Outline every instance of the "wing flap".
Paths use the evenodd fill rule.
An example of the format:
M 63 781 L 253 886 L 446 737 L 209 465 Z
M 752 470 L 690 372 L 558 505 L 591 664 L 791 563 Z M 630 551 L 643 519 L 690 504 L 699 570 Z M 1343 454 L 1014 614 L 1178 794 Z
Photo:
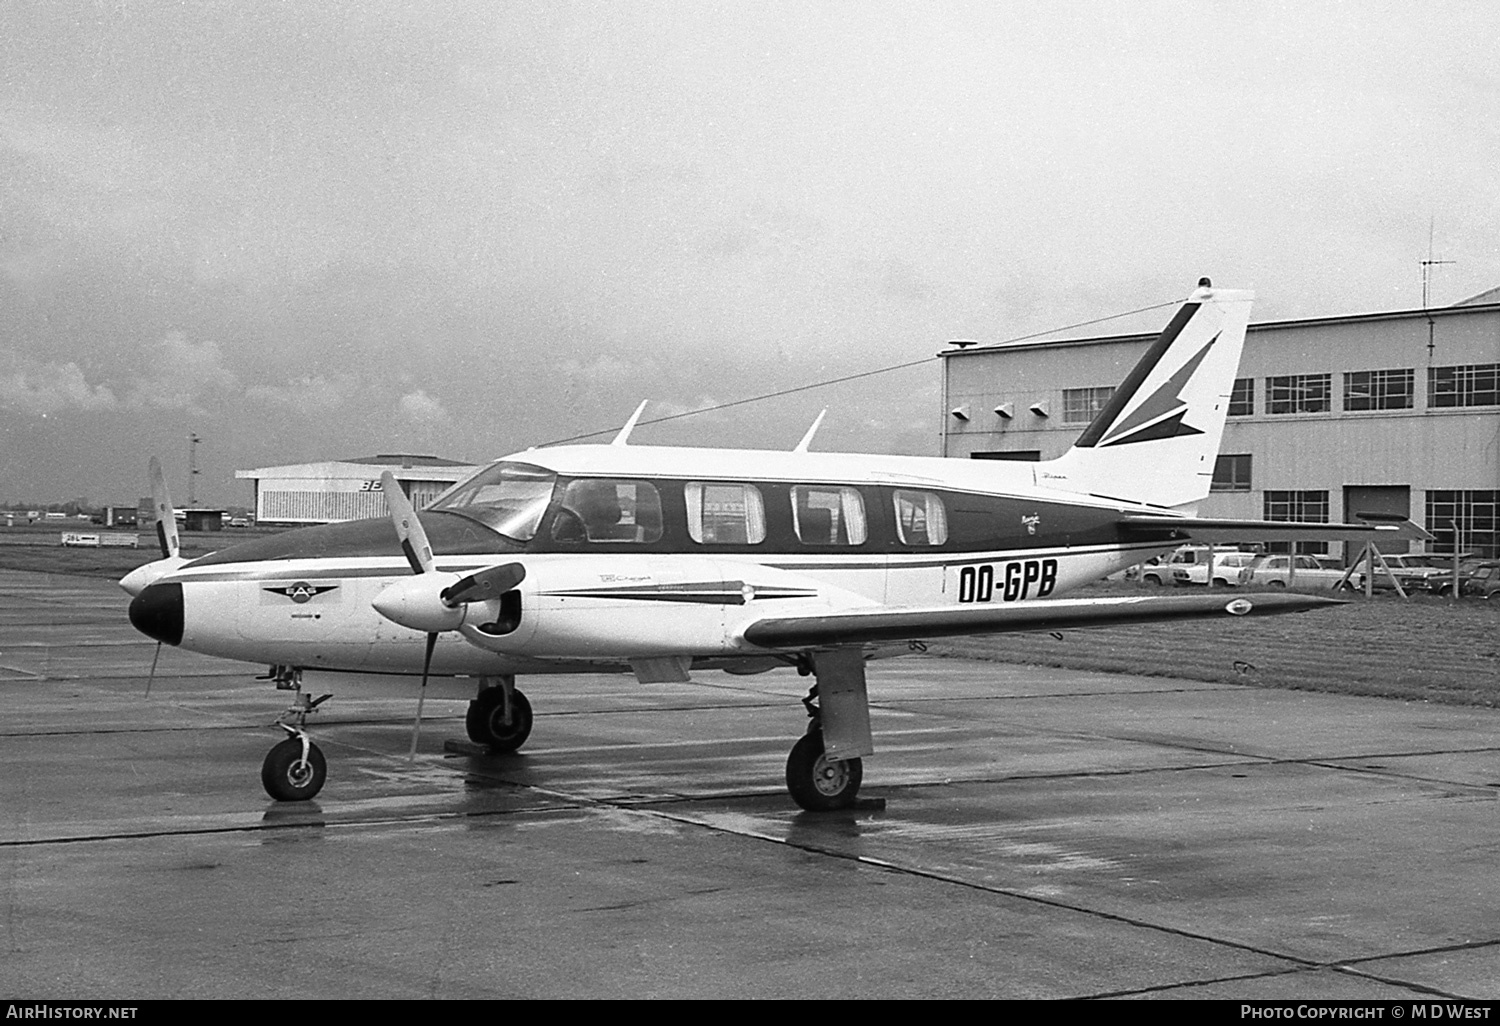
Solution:
M 779 649 L 1013 632 L 1032 632 L 1190 619 L 1232 618 L 1281 614 L 1344 604 L 1339 600 L 1319 596 L 1296 594 L 1260 594 L 1232 598 L 1212 594 L 1183 596 L 1045 600 L 1004 605 L 947 606 L 938 608 L 859 611 L 849 613 L 762 619 L 748 626 L 742 634 L 746 641 L 765 648 Z

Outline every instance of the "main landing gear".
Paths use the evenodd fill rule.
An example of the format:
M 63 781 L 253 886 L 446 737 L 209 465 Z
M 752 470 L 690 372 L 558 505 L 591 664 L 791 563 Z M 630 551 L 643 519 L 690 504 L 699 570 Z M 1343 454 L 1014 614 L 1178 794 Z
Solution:
M 328 694 L 312 699 L 301 691 L 301 668 L 274 666 L 266 679 L 272 679 L 279 690 L 290 690 L 295 693 L 292 706 L 275 721 L 289 736 L 268 753 L 263 763 L 261 777 L 264 788 L 271 797 L 279 801 L 296 801 L 309 800 L 317 795 L 325 782 L 327 769 L 324 755 L 303 730 L 307 716 L 332 696 Z
M 525 694 L 514 686 L 514 675 L 505 675 L 498 678 L 481 678 L 481 692 L 469 704 L 465 722 L 467 735 L 473 743 L 487 747 L 491 753 L 502 754 L 517 751 L 528 738 L 533 724 L 533 712 Z
M 786 783 L 792 799 L 807 811 L 828 811 L 854 807 L 862 780 L 862 756 L 873 753 L 862 652 L 856 649 L 814 654 L 808 661 L 818 680 L 803 701 L 810 719 L 807 733 L 793 746 L 786 763 Z

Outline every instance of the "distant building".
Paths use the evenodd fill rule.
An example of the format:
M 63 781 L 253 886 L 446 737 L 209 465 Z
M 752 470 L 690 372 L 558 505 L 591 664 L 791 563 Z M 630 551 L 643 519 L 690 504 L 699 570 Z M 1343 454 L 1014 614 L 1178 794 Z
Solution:
M 382 472 L 389 469 L 418 510 L 451 486 L 478 470 L 477 466 L 432 456 L 384 454 L 343 460 L 236 471 L 236 477 L 253 481 L 255 518 L 258 523 L 315 524 L 389 516 L 379 481 Z
M 1500 288 L 1450 307 L 1252 324 L 1249 329 L 1210 496 L 1199 508 L 1200 515 L 1275 520 L 1341 521 L 1366 511 L 1402 513 L 1438 536 L 1429 551 L 1453 552 L 1456 524 L 1459 550 L 1494 558 L 1500 551 Z M 943 453 L 955 457 L 1032 460 L 1056 458 L 1072 444 L 1156 335 L 1133 335 L 951 349 L 944 352 Z

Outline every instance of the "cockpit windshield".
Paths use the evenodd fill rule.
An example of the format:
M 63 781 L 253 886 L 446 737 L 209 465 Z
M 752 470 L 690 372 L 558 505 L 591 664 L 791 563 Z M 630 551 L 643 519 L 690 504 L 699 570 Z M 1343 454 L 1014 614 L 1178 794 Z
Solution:
M 482 471 L 453 488 L 428 508 L 432 510 L 454 513 L 473 519 L 515 541 L 526 542 L 533 537 L 551 498 L 556 478 L 554 472 L 523 463 L 501 462 Z

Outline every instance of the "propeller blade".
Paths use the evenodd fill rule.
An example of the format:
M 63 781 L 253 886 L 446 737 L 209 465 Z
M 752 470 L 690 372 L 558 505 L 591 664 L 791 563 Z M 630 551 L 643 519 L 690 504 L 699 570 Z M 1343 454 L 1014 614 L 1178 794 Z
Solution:
M 410 501 L 402 491 L 391 471 L 382 471 L 381 484 L 403 552 L 412 568 L 414 574 L 431 573 L 434 564 L 433 553 L 424 529 Z
M 150 692 L 162 647 L 162 642 L 158 641 L 147 683 L 145 691 L 145 697 L 149 699 Z
M 438 637 L 438 633 L 429 633 L 426 637 L 426 646 L 423 671 L 417 711 L 415 719 L 409 756 L 409 761 L 415 761 L 419 740 L 421 720 L 425 698 L 425 691 L 428 682 L 431 661 Z
M 156 524 L 155 531 L 163 558 L 175 557 L 179 554 L 180 548 L 175 512 L 171 502 L 159 460 L 153 456 L 149 462 L 149 473 Z
M 488 568 L 465 577 L 442 591 L 441 600 L 450 607 L 468 603 L 495 599 L 514 589 L 524 580 L 526 573 L 524 566 L 519 563 L 509 563 Z

